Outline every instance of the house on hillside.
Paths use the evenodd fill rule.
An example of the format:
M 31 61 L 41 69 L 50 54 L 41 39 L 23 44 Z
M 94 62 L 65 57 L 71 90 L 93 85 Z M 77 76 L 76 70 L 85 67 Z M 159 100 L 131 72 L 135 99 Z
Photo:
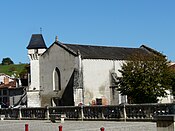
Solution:
M 10 82 L 14 81 L 14 78 L 9 76 L 10 75 L 3 74 L 5 73 L 0 73 L 0 84 L 5 83 L 6 83 L 6 81 Z
M 117 76 L 120 77 L 121 75 L 118 70 L 121 69 L 122 63 L 128 60 L 129 56 L 136 52 L 143 54 L 158 53 L 158 52 L 144 45 L 138 48 L 113 47 L 105 46 L 82 45 L 78 44 L 68 44 L 58 41 L 57 37 L 55 41 L 48 49 L 41 34 L 33 34 L 27 47 L 28 51 L 28 55 L 30 60 L 31 82 L 29 88 L 27 92 L 27 103 L 28 107 L 56 106 L 75 106 L 80 104 L 89 105 L 114 105 L 123 103 L 127 103 L 127 96 L 121 96 L 115 87 L 115 81 Z
M 17 79 L 16 79 L 7 75 L 3 73 L 0 73 L 0 108 L 6 108 L 11 107 L 22 106 L 26 105 L 26 87 L 25 87 L 18 83 Z

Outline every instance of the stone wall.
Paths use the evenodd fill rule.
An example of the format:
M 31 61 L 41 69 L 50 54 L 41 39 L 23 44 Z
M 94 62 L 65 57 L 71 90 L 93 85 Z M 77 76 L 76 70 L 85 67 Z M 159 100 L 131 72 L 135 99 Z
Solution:
M 51 99 L 51 97 L 57 97 L 60 99 L 61 99 L 64 92 L 74 71 L 75 61 L 75 56 L 66 51 L 61 47 L 56 44 L 53 44 L 40 58 L 40 80 L 41 86 L 40 84 L 41 93 L 41 97 L 43 96 L 47 96 L 50 98 L 43 98 L 46 99 Z M 60 72 L 60 80 L 61 90 L 54 91 L 53 85 L 54 81 L 53 80 L 55 67 L 56 69 L 57 67 Z M 52 103 L 46 103 L 42 102 L 42 106 L 46 105 L 50 105 Z
M 27 107 L 41 107 L 40 98 L 39 91 L 30 91 L 32 92 L 27 92 Z
M 111 73 L 112 71 L 116 73 L 118 77 L 122 75 L 118 72 L 118 69 L 122 69 L 121 68 L 122 61 L 105 60 L 95 59 L 84 59 L 83 61 L 82 59 L 83 73 L 83 78 L 84 96 L 85 96 L 84 99 L 85 105 L 97 103 L 96 102 L 97 99 L 102 99 L 102 103 L 106 105 L 120 104 L 121 103 L 121 99 L 119 97 L 119 93 L 116 91 L 118 90 L 112 90 L 114 89 L 110 88 L 112 85 L 112 80 Z

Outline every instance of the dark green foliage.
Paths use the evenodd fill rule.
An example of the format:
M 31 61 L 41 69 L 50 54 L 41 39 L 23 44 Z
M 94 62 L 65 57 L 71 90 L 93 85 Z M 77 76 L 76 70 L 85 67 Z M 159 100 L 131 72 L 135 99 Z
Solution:
M 8 56 L 7 58 L 3 58 L 1 65 L 2 64 L 3 65 L 7 65 L 14 64 L 14 63 Z
M 118 86 L 118 90 L 120 91 L 122 95 L 127 95 L 129 103 L 154 103 L 158 101 L 157 97 L 164 97 L 167 95 L 166 90 L 170 89 L 171 88 L 172 78 L 172 73 L 168 66 L 168 62 L 166 58 L 162 56 L 152 55 L 148 55 L 134 54 L 129 61 L 128 61 L 122 65 L 122 69 L 118 71 L 122 74 L 123 77 L 118 78 L 118 83 L 117 81 Z
M 170 82 L 172 89 L 172 93 L 174 97 L 175 95 L 175 69 L 173 68 L 171 68 L 171 84 Z
M 29 65 L 27 64 L 13 64 L 9 65 L 0 65 L 0 73 L 4 73 L 11 76 L 14 75 L 16 76 L 14 77 L 20 78 L 18 77 L 23 78 L 24 78 L 27 73 L 29 73 Z

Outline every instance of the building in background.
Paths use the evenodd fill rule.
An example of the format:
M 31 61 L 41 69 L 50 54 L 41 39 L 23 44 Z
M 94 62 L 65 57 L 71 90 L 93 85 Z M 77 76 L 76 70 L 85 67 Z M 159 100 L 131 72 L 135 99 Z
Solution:
M 3 73 L 0 73 L 0 108 L 16 107 L 19 106 L 26 106 L 26 87 L 28 86 L 23 86 L 20 81 L 20 80 L 14 78 L 7 75 Z

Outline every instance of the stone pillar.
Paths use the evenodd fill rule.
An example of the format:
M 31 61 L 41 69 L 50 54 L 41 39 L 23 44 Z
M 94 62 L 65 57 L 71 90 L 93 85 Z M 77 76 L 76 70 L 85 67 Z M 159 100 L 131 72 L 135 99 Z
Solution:
M 27 107 L 41 107 L 41 105 L 40 92 L 38 91 L 28 91 L 27 94 Z
M 46 119 L 49 120 L 50 119 L 49 115 L 50 116 L 49 110 L 49 106 L 47 106 L 46 109 L 47 109 L 46 114 Z

